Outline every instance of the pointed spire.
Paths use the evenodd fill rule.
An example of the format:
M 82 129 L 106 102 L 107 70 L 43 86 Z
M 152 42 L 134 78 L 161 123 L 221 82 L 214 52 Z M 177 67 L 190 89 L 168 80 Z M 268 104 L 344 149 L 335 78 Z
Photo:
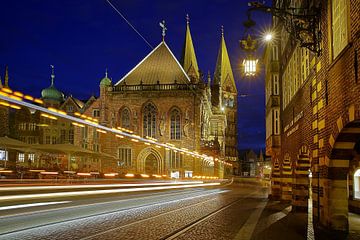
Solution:
M 224 37 L 224 28 L 225 27 L 221 26 L 221 40 L 217 58 L 216 66 L 214 74 L 214 84 L 216 85 L 220 85 L 225 88 L 224 84 L 231 84 L 232 86 L 235 90 L 236 92 L 236 87 L 234 78 L 228 53 Z
M 188 13 L 186 16 L 186 29 L 185 40 L 182 54 L 181 63 L 184 69 L 189 76 L 190 77 L 194 77 L 195 79 L 199 79 L 200 75 L 199 74 L 199 70 L 196 56 L 190 31 L 189 22 L 190 19 Z
M 54 65 L 50 65 L 51 69 L 51 86 L 55 85 L 54 84 L 54 80 L 55 76 L 54 71 Z
M 108 69 L 106 67 L 105 74 L 105 78 L 108 78 Z
M 9 81 L 8 70 L 8 66 L 6 66 L 5 73 L 4 87 L 9 88 L 8 81 Z

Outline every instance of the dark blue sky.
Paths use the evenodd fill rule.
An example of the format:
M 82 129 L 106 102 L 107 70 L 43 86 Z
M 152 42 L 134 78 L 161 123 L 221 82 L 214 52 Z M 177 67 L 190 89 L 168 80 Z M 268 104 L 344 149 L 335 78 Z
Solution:
M 109 68 L 109 75 L 115 83 L 152 50 L 108 4 L 105 0 L 64 0 L 60 1 L 50 0 L 21 0 L 17 1 L 1 1 L 0 26 L 0 72 L 3 80 L 5 65 L 9 65 L 10 87 L 39 97 L 42 89 L 50 85 L 50 64 L 55 65 L 55 85 L 59 90 L 85 100 L 93 94 L 98 95 L 100 79 L 104 76 L 105 67 Z M 164 19 L 168 28 L 166 42 L 177 57 L 180 58 L 185 32 L 185 15 L 189 13 L 191 31 L 200 69 L 204 72 L 209 71 L 213 74 L 220 41 L 220 26 L 224 24 L 225 38 L 239 92 L 248 96 L 239 98 L 239 148 L 264 148 L 265 135 L 264 104 L 264 81 L 262 77 L 255 79 L 243 79 L 240 75 L 240 63 L 245 54 L 240 50 L 238 40 L 245 36 L 242 24 L 246 17 L 247 1 L 223 0 L 176 1 L 162 0 L 157 1 L 133 0 L 113 0 L 111 1 L 147 40 L 155 47 L 161 40 L 161 29 L 158 23 Z M 260 31 L 269 25 L 270 16 L 259 13 L 253 17 L 257 22 L 256 31 Z

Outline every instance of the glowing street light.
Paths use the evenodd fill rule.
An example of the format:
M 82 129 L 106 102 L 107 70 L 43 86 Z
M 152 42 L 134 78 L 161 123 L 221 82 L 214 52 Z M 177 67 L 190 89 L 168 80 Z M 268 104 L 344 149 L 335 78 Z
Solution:
M 273 38 L 272 34 L 271 33 L 267 33 L 264 38 L 264 39 L 266 42 L 270 42 Z

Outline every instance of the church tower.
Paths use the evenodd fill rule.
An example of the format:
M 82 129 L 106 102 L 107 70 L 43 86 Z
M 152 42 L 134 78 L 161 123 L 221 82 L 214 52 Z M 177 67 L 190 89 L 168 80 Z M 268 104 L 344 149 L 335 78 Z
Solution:
M 221 38 L 216 65 L 214 76 L 214 80 L 212 88 L 212 100 L 213 106 L 217 107 L 221 111 L 225 112 L 227 119 L 227 126 L 225 136 L 225 154 L 229 160 L 235 161 L 237 158 L 237 90 L 226 45 L 224 37 L 224 32 L 222 26 L 221 33 Z
M 194 48 L 189 25 L 189 15 L 187 15 L 186 18 L 187 22 L 186 27 L 185 39 L 184 44 L 181 60 L 181 64 L 183 68 L 186 72 L 191 80 L 192 83 L 198 83 L 200 79 L 199 70 L 197 62 L 197 60 Z

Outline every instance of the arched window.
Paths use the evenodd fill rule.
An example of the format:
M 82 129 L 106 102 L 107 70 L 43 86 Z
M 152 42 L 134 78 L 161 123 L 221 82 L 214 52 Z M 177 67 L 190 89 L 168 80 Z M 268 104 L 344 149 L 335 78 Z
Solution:
M 360 178 L 360 169 L 359 170 L 358 168 L 354 174 L 354 183 L 353 181 L 354 187 L 354 198 L 356 199 L 360 199 L 360 180 L 359 182 Z
M 181 137 L 181 122 L 180 124 L 181 119 L 181 115 L 179 110 L 177 109 L 173 109 L 170 114 L 170 122 L 171 120 L 170 127 L 171 139 L 180 139 Z
M 143 112 L 143 135 L 155 138 L 156 136 L 156 115 L 157 113 L 156 108 L 153 104 L 149 103 L 144 107 Z
M 129 129 L 130 127 L 130 112 L 128 108 L 124 108 L 121 113 L 121 127 Z

